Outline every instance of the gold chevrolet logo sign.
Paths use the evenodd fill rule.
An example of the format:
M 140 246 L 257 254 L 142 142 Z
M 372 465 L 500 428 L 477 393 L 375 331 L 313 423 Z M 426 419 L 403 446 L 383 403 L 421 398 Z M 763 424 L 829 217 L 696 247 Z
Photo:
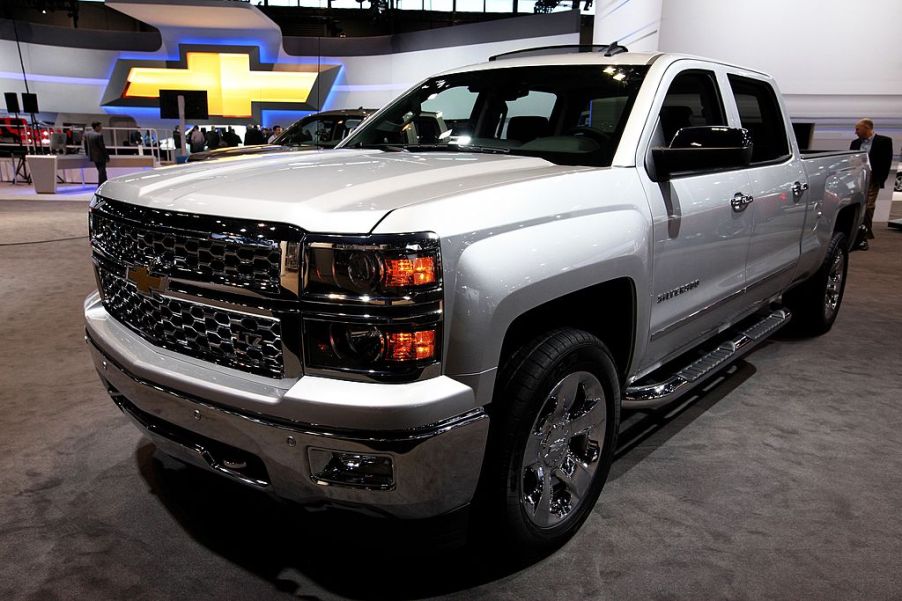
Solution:
M 136 266 L 127 268 L 126 279 L 135 285 L 139 292 L 145 295 L 150 295 L 152 291 L 163 292 L 168 288 L 168 278 L 160 276 L 156 276 L 152 275 L 146 266 Z
M 161 90 L 206 90 L 209 116 L 230 119 L 260 118 L 260 109 L 297 110 L 319 110 L 338 74 L 340 66 L 336 64 L 296 63 L 261 63 L 258 48 L 229 46 L 220 51 L 215 51 L 207 47 L 182 49 L 180 61 L 119 59 L 116 64 L 103 100 L 103 105 L 120 106 L 156 106 Z
M 225 117 L 250 117 L 252 113 L 251 101 L 268 102 L 306 102 L 317 76 L 316 72 L 262 71 L 250 71 L 250 59 L 247 54 L 187 52 L 187 69 L 167 69 L 135 67 L 131 68 L 124 97 L 158 98 L 160 89 L 187 90 L 206 90 L 208 95 L 208 109 L 210 114 Z

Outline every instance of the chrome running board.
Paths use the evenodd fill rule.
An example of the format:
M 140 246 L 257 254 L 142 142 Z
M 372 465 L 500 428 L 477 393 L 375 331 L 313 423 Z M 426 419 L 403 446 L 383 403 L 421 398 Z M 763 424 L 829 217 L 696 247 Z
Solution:
M 766 315 L 751 325 L 736 332 L 734 336 L 723 342 L 716 348 L 665 378 L 648 384 L 626 387 L 621 406 L 625 409 L 654 409 L 670 403 L 691 390 L 708 376 L 713 374 L 749 352 L 773 333 L 790 321 L 791 313 L 784 308 Z

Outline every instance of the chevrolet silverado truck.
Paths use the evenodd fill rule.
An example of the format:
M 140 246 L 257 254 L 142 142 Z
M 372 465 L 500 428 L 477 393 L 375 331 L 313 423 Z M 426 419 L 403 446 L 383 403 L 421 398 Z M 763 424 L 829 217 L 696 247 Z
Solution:
M 861 222 L 868 163 L 862 152 L 799 153 L 776 83 L 764 73 L 711 60 L 663 53 L 631 53 L 613 45 L 582 52 L 507 56 L 426 79 L 369 118 L 335 150 L 239 157 L 127 175 L 104 183 L 89 207 L 90 234 L 98 291 L 85 299 L 86 339 L 99 375 L 116 404 L 164 453 L 273 495 L 308 505 L 341 506 L 397 518 L 438 516 L 464 508 L 517 550 L 543 550 L 562 543 L 580 526 L 594 507 L 613 461 L 621 410 L 651 410 L 678 399 L 791 320 L 800 333 L 822 334 L 831 328 L 843 298 L 850 240 Z

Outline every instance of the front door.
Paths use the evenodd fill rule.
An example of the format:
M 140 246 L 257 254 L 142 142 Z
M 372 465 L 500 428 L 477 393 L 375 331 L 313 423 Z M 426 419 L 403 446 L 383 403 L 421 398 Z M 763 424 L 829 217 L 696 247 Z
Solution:
M 730 322 L 742 311 L 747 251 L 753 223 L 752 212 L 736 209 L 732 202 L 736 195 L 749 195 L 751 186 L 745 169 L 675 177 L 663 183 L 644 178 L 652 215 L 654 239 L 649 339 L 647 349 L 648 367 L 673 357 Z M 695 125 L 726 125 L 727 121 L 714 73 L 709 70 L 684 68 L 670 80 L 665 97 L 657 101 L 658 119 L 648 147 L 667 145 L 679 128 Z M 646 156 L 646 169 L 654 176 L 649 152 Z

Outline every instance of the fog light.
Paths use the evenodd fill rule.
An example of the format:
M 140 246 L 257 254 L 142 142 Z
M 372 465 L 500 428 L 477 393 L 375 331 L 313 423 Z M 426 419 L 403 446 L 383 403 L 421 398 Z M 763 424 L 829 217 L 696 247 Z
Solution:
M 388 490 L 394 488 L 393 465 L 391 456 L 375 455 L 336 451 L 314 448 L 309 448 L 308 455 L 311 476 L 320 484 L 332 484 L 382 490 Z

